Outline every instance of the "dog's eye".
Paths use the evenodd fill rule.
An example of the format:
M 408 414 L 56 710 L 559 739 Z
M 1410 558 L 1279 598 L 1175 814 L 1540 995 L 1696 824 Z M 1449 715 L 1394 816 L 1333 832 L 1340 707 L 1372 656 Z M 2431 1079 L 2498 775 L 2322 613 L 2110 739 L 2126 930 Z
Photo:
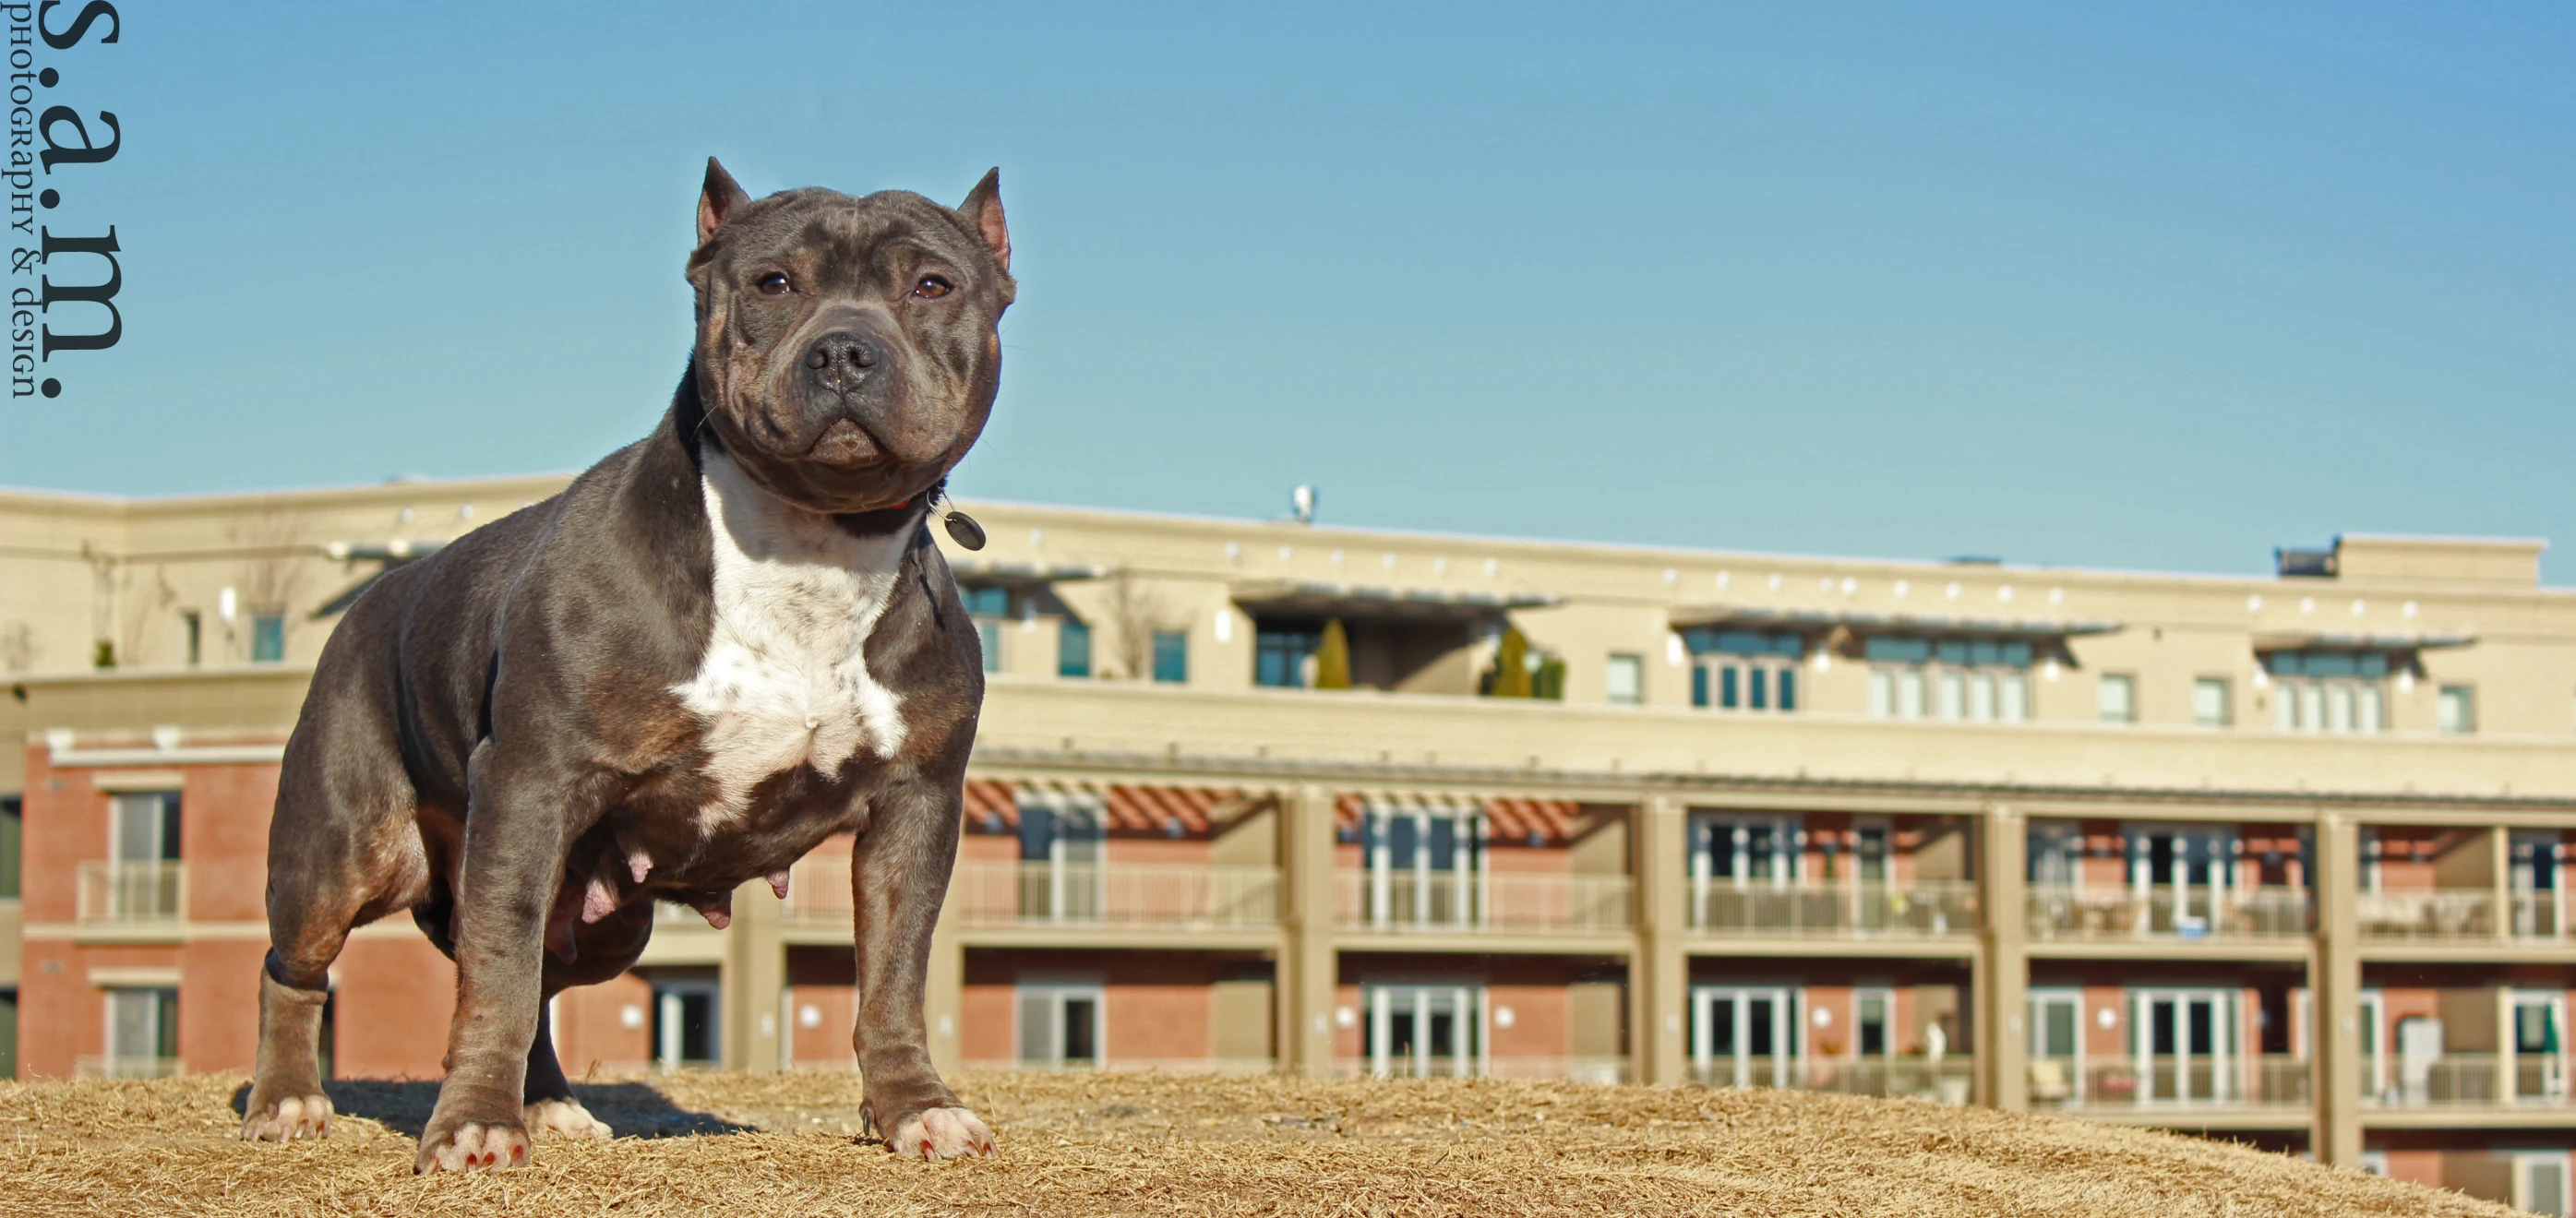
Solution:
M 791 288 L 790 280 L 783 272 L 772 272 L 759 277 L 753 285 L 761 294 L 774 296 L 788 292 Z
M 922 299 L 937 299 L 950 293 L 953 289 L 951 284 L 943 278 L 933 275 L 922 277 L 914 287 L 912 295 Z

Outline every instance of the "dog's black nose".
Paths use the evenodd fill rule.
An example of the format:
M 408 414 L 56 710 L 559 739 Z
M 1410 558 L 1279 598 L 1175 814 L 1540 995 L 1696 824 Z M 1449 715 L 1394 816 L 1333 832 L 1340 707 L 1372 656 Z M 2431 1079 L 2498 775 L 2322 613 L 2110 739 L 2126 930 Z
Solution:
M 810 378 L 821 387 L 835 393 L 846 393 L 858 387 L 885 358 L 885 350 L 879 340 L 859 332 L 839 331 L 824 336 L 809 347 L 804 362 Z

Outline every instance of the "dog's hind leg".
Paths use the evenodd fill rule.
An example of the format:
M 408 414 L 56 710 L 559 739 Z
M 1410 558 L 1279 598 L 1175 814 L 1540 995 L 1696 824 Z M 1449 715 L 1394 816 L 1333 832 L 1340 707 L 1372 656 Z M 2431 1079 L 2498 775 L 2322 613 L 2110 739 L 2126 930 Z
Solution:
M 265 957 L 260 988 L 260 1040 L 241 1135 L 247 1141 L 326 1136 L 333 1109 L 322 1087 L 317 1056 L 322 1013 L 330 992 L 329 971 L 353 927 L 419 900 L 428 880 L 413 791 L 394 750 L 389 725 L 370 723 L 363 699 L 325 681 L 333 666 L 326 662 L 284 760 L 270 838 L 267 899 L 272 947 Z
M 597 923 L 580 925 L 574 930 L 576 954 L 571 965 L 549 956 L 543 977 L 544 1004 L 540 1009 L 536 1035 L 531 1042 L 523 1087 L 523 1118 L 530 1134 L 602 1138 L 612 1137 L 612 1128 L 595 1117 L 575 1099 L 559 1061 L 552 1032 L 552 998 L 569 987 L 599 983 L 623 973 L 641 954 L 651 932 L 652 902 L 641 901 L 621 909 Z

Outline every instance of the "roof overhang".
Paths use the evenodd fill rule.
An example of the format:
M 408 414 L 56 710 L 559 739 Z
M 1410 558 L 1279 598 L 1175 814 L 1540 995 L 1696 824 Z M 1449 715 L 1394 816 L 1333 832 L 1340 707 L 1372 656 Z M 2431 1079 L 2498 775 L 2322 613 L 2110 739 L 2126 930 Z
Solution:
M 1110 569 L 1099 565 L 1063 564 L 1042 567 L 1031 563 L 983 561 L 950 557 L 949 565 L 955 578 L 968 583 L 1017 587 L 1035 587 L 1058 583 L 1101 579 L 1111 574 Z
M 1998 619 L 1825 610 L 1788 610 L 1740 606 L 1676 607 L 1669 616 L 1674 630 L 1708 627 L 1801 632 L 1820 635 L 1842 630 L 1855 634 L 1895 634 L 1955 638 L 2016 639 L 2055 639 L 2116 633 L 2125 628 L 2122 623 L 2094 620 L 2028 619 Z
M 1248 612 L 1267 615 L 1433 624 L 1472 624 L 1490 621 L 1514 610 L 1544 608 L 1562 604 L 1564 599 L 1528 593 L 1508 593 L 1281 582 L 1239 583 L 1230 590 L 1236 605 Z
M 2476 636 L 2461 634 L 2342 634 L 2318 632 L 2274 632 L 2256 634 L 2253 649 L 2259 653 L 2292 650 L 2371 652 L 2410 652 L 2471 646 L 2477 641 Z

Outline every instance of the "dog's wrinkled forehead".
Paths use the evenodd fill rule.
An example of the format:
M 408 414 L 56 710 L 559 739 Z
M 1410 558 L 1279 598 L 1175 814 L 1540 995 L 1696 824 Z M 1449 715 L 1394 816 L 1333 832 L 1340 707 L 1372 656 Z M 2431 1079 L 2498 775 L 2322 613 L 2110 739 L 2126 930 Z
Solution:
M 713 249 L 717 264 L 736 273 L 795 268 L 814 289 L 873 287 L 928 262 L 992 274 L 991 256 L 950 210 L 914 192 L 891 190 L 856 198 L 817 187 L 779 193 L 750 203 L 726 220 Z

